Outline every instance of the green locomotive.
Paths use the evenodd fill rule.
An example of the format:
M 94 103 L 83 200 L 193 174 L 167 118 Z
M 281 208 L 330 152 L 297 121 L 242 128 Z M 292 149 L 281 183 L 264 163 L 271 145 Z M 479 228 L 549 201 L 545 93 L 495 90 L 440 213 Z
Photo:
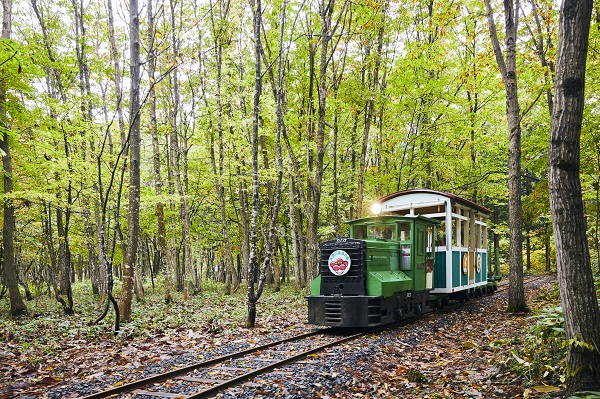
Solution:
M 327 241 L 321 244 L 320 275 L 311 283 L 311 292 L 308 298 L 308 322 L 315 325 L 349 327 L 368 327 L 381 325 L 420 314 L 424 309 L 440 306 L 450 298 L 462 299 L 493 290 L 498 279 L 487 271 L 487 219 L 491 211 L 472 202 L 452 194 L 430 190 L 408 190 L 384 197 L 373 205 L 375 216 L 350 221 L 350 237 Z

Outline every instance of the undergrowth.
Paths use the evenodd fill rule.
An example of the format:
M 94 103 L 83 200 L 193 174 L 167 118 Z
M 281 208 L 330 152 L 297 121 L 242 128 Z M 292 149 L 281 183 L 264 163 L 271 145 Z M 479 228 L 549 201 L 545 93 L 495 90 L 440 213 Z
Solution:
M 550 288 L 539 290 L 537 296 L 534 300 L 534 314 L 531 318 L 534 322 L 524 334 L 524 343 L 513 350 L 508 363 L 512 371 L 516 372 L 532 385 L 539 384 L 558 386 L 564 387 L 567 374 L 567 366 L 566 359 L 568 346 L 587 344 L 576 340 L 567 340 L 564 323 L 563 311 L 560 305 L 560 295 L 558 283 L 553 283 Z M 600 290 L 600 279 L 596 279 L 596 286 L 597 294 Z M 581 397 L 599 399 L 600 396 L 588 396 Z
M 106 318 L 97 324 L 93 324 L 103 308 L 105 303 L 101 297 L 93 295 L 89 282 L 76 282 L 73 286 L 74 316 L 66 316 L 61 312 L 61 307 L 51 295 L 37 293 L 34 299 L 27 303 L 30 315 L 16 318 L 9 317 L 8 298 L 0 299 L 0 345 L 9 344 L 23 351 L 30 349 L 49 354 L 57 353 L 67 341 L 70 345 L 83 345 L 87 342 L 126 340 L 156 336 L 168 330 L 182 328 L 214 332 L 243 327 L 246 316 L 246 289 L 242 285 L 233 295 L 224 295 L 224 285 L 214 282 L 203 282 L 202 291 L 192 296 L 185 303 L 180 292 L 173 291 L 173 301 L 168 304 L 164 301 L 163 281 L 156 279 L 154 287 L 145 287 L 145 295 L 143 301 L 135 301 L 133 308 L 133 321 L 121 325 L 121 331 L 115 336 L 112 330 L 114 319 L 114 313 L 111 308 Z M 282 285 L 280 292 L 273 292 L 268 286 L 258 304 L 258 321 L 267 324 L 271 316 L 281 314 L 292 309 L 300 309 L 305 306 L 303 294 L 290 285 Z M 119 300 L 120 286 L 116 285 L 114 294 Z

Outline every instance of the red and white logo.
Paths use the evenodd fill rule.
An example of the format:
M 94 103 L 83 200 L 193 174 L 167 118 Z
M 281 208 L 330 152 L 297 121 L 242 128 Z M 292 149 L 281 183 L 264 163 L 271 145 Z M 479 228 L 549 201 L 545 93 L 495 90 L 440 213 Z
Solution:
M 340 250 L 335 250 L 330 256 L 328 261 L 329 269 L 334 275 L 341 276 L 346 274 L 349 270 L 351 266 L 351 261 L 350 257 L 346 251 Z

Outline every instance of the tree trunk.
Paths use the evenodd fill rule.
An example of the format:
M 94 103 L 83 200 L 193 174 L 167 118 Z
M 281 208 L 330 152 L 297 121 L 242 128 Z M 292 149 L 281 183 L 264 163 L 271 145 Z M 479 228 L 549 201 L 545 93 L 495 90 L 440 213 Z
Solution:
M 63 310 L 66 315 L 70 315 L 74 314 L 73 307 L 73 300 L 70 273 L 71 273 L 71 255 L 68 238 L 69 216 L 69 212 L 64 212 L 59 208 L 57 208 L 57 231 L 59 243 L 58 259 L 60 268 L 59 273 L 60 296 L 63 297 L 63 301 L 60 301 L 63 306 Z M 66 301 L 64 301 L 64 296 L 66 296 Z
M 116 93 L 116 105 L 121 144 L 125 145 L 127 138 L 125 134 L 125 126 L 122 103 L 123 103 L 123 92 L 121 80 L 121 72 L 120 57 L 117 48 L 114 26 L 114 21 L 112 5 L 112 0 L 107 0 L 108 21 L 109 37 L 110 49 L 114 72 L 113 81 Z
M 23 315 L 27 313 L 27 308 L 24 302 L 19 289 L 14 253 L 14 232 L 15 226 L 14 207 L 10 198 L 12 191 L 12 160 L 10 151 L 9 138 L 8 132 L 10 128 L 7 112 L 5 107 L 6 95 L 6 87 L 4 82 L 0 79 L 0 125 L 3 131 L 2 138 L 0 141 L 0 148 L 2 152 L 4 194 L 5 194 L 3 210 L 3 258 L 4 274 L 7 287 L 9 291 L 10 305 L 10 313 L 14 316 Z M 12 0 L 2 0 L 3 11 L 2 34 L 2 39 L 10 39 L 12 28 Z
M 545 234 L 545 269 L 546 273 L 550 273 L 551 269 L 550 256 L 550 235 L 547 231 Z
M 118 304 L 112 293 L 114 283 L 113 274 L 112 261 L 108 259 L 106 251 L 107 246 L 106 241 L 105 223 L 106 213 L 106 205 L 100 201 L 96 200 L 94 203 L 94 213 L 96 221 L 96 233 L 98 248 L 98 259 L 101 270 L 105 270 L 106 284 L 106 304 L 103 313 L 97 317 L 94 323 L 95 325 L 107 315 L 111 303 L 115 312 L 114 327 L 114 332 L 117 333 L 120 329 L 120 312 Z M 98 172 L 100 175 L 100 161 L 99 163 L 100 156 L 98 156 Z M 102 190 L 97 190 L 100 198 L 102 199 Z
M 278 76 L 275 94 L 277 120 L 276 139 L 278 167 L 275 202 L 272 208 L 268 235 L 265 242 L 264 257 L 258 278 L 258 282 L 255 288 L 255 279 L 259 271 L 257 259 L 257 223 L 260 214 L 259 183 L 259 170 L 258 155 L 260 98 L 262 90 L 261 56 L 263 52 L 261 43 L 262 7 L 261 0 L 256 0 L 255 4 L 253 17 L 255 52 L 255 80 L 253 104 L 252 145 L 252 212 L 251 219 L 250 252 L 248 259 L 247 287 L 248 299 L 248 314 L 245 327 L 254 327 L 256 319 L 256 304 L 263 292 L 267 270 L 275 253 L 277 238 L 277 228 L 282 189 L 283 167 L 283 160 L 281 138 L 283 127 L 282 92 L 283 82 L 283 66 L 282 57 L 278 57 Z M 285 24 L 286 4 L 283 3 L 280 23 L 279 52 L 281 56 L 283 49 L 283 35 Z
M 93 120 L 92 109 L 92 100 L 89 67 L 87 62 L 87 58 L 85 30 L 85 19 L 83 13 L 83 1 L 72 0 L 71 2 L 75 15 L 76 51 L 79 70 L 79 80 L 81 99 L 81 107 L 82 117 L 84 121 L 89 122 Z M 94 244 L 94 231 L 90 209 L 89 197 L 83 196 L 83 206 L 84 222 L 87 241 L 88 262 L 89 266 L 88 268 L 92 285 L 92 293 L 97 294 L 104 290 L 104 281 L 101 277 L 102 273 L 101 274 Z M 83 139 L 83 159 L 90 162 L 90 154 L 85 147 L 85 135 L 86 131 L 82 130 L 81 134 Z M 94 146 L 92 138 L 90 141 L 90 149 L 93 151 Z
M 189 204 L 186 187 L 182 182 L 182 162 L 185 158 L 181 156 L 183 152 L 179 142 L 178 114 L 180 98 L 179 91 L 178 69 L 174 68 L 172 73 L 173 101 L 173 107 L 171 115 L 171 143 L 174 155 L 173 164 L 173 170 L 175 179 L 175 183 L 180 202 L 180 210 L 181 226 L 183 246 L 183 257 L 181 267 L 181 276 L 183 280 L 183 300 L 188 300 L 188 271 L 192 266 L 192 255 L 190 233 L 190 217 Z M 177 65 L 179 54 L 179 41 L 177 35 L 181 27 L 176 25 L 175 14 L 175 2 L 172 0 L 170 2 L 172 35 L 171 36 L 171 43 L 173 51 L 173 64 Z
M 219 2 L 218 14 L 219 21 L 215 21 L 215 7 L 210 7 L 210 16 L 213 30 L 214 40 L 214 47 L 216 62 L 217 76 L 216 80 L 217 124 L 219 159 L 217 172 L 216 158 L 214 152 L 214 133 L 211 129 L 211 161 L 214 173 L 216 177 L 216 187 L 220 206 L 221 226 L 225 249 L 226 285 L 226 295 L 236 291 L 239 285 L 238 274 L 234 266 L 233 255 L 227 225 L 228 225 L 224 181 L 224 153 L 223 128 L 222 85 L 222 69 L 223 65 L 222 56 L 225 38 L 220 36 L 225 35 L 224 24 L 228 17 L 229 7 Z
M 143 278 L 142 272 L 143 270 L 143 260 L 142 247 L 140 244 L 139 248 L 138 259 L 136 266 L 134 269 L 134 293 L 137 301 L 143 301 L 144 297 Z
M 248 313 L 246 323 L 246 327 L 254 327 L 256 316 L 256 305 L 257 297 L 255 287 L 255 280 L 258 269 L 257 258 L 258 247 L 257 224 L 259 222 L 260 204 L 259 191 L 260 187 L 259 182 L 259 171 L 258 156 L 260 97 L 262 89 L 261 56 L 261 36 L 260 36 L 262 12 L 261 5 L 261 0 L 250 1 L 253 9 L 254 46 L 255 52 L 255 78 L 252 119 L 252 208 L 250 228 L 250 251 L 248 259 L 247 274 L 247 283 Z
M 152 0 L 148 0 L 147 8 L 148 26 L 148 73 L 150 81 L 150 91 L 148 97 L 150 117 L 150 131 L 152 139 L 153 159 L 153 167 L 155 192 L 159 199 L 156 205 L 158 244 L 159 251 L 158 252 L 159 265 L 164 268 L 164 299 L 167 304 L 172 302 L 172 279 L 171 275 L 173 267 L 167 244 L 166 233 L 166 227 L 164 211 L 165 204 L 160 198 L 163 193 L 163 183 L 161 173 L 161 162 L 156 109 L 156 92 L 155 87 L 156 79 L 155 75 L 156 71 L 156 55 L 154 42 L 155 38 L 155 24 L 152 4 Z
M 140 209 L 140 146 L 141 142 L 140 127 L 140 53 L 139 30 L 138 0 L 130 0 L 129 4 L 130 18 L 130 76 L 131 80 L 130 99 L 130 122 L 129 133 L 130 155 L 129 198 L 129 204 L 127 218 L 128 233 L 127 242 L 127 249 L 124 260 L 123 281 L 123 298 L 121 304 L 121 321 L 131 321 L 134 270 L 136 266 L 140 231 L 139 213 Z
M 527 271 L 531 271 L 531 242 L 530 231 L 526 230 L 526 263 L 525 267 Z
M 357 218 L 360 218 L 362 214 L 364 190 L 364 182 L 367 163 L 367 156 L 370 130 L 373 119 L 375 104 L 375 100 L 379 85 L 379 71 L 382 57 L 383 41 L 386 19 L 387 1 L 382 4 L 381 13 L 381 18 L 377 40 L 377 50 L 375 63 L 372 78 L 372 87 L 369 88 L 370 93 L 365 108 L 365 117 L 360 158 L 359 163 L 359 169 L 357 195 Z M 370 54 L 370 51 L 365 54 L 365 65 Z
M 321 48 L 319 71 L 320 74 L 318 92 L 317 130 L 315 135 L 316 155 L 314 169 L 314 178 L 308 188 L 311 200 L 305 204 L 307 219 L 306 248 L 306 264 L 308 275 L 308 282 L 312 281 L 318 273 L 319 238 L 318 234 L 319 216 L 322 182 L 324 167 L 325 144 L 326 110 L 328 87 L 327 69 L 330 61 L 330 44 L 336 27 L 332 26 L 332 18 L 335 4 L 335 0 L 325 0 L 320 4 L 321 32 L 320 44 Z
M 292 259 L 295 281 L 297 287 L 306 287 L 305 270 L 303 265 L 299 243 L 301 239 L 301 234 L 298 233 L 298 223 L 296 201 L 297 196 L 295 190 L 294 178 L 291 171 L 291 163 L 288 167 L 288 204 L 290 228 L 290 239 L 292 246 Z
M 485 0 L 489 28 L 495 55 L 503 80 L 506 93 L 506 109 L 509 139 L 508 156 L 509 225 L 510 245 L 510 266 L 508 304 L 508 311 L 518 312 L 527 309 L 525 298 L 523 282 L 523 258 L 522 249 L 523 245 L 522 228 L 521 172 L 521 138 L 520 113 L 518 99 L 516 62 L 516 48 L 518 25 L 518 10 L 515 6 L 513 0 L 504 0 L 505 26 L 506 60 L 505 60 L 499 43 L 490 0 Z
M 600 391 L 600 312 L 597 300 L 586 233 L 586 224 L 580 179 L 580 144 L 581 128 L 585 99 L 584 92 L 586 61 L 592 5 L 592 0 L 565 0 L 561 5 L 556 73 L 555 99 L 551 124 L 551 135 L 548 155 L 549 169 L 548 180 L 555 241 L 558 278 L 568 345 L 567 360 L 568 367 L 567 390 L 569 394 L 579 391 Z

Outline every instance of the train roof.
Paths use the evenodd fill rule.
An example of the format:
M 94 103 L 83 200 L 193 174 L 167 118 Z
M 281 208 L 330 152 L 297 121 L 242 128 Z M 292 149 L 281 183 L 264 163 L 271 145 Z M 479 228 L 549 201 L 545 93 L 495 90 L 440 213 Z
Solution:
M 371 216 L 352 220 L 348 220 L 347 223 L 351 224 L 366 223 L 370 222 L 377 223 L 381 223 L 392 222 L 398 220 L 409 220 L 407 219 L 416 220 L 420 220 L 432 224 L 439 224 L 441 221 L 420 215 L 381 215 L 379 216 Z
M 451 193 L 440 191 L 428 189 L 410 189 L 390 194 L 381 198 L 374 202 L 380 204 L 384 210 L 385 209 L 384 205 L 389 202 L 399 197 L 405 196 L 409 196 L 413 194 L 426 194 L 439 197 L 448 198 L 454 203 L 458 203 L 469 208 L 471 208 L 488 215 L 493 212 L 489 209 L 457 195 Z

